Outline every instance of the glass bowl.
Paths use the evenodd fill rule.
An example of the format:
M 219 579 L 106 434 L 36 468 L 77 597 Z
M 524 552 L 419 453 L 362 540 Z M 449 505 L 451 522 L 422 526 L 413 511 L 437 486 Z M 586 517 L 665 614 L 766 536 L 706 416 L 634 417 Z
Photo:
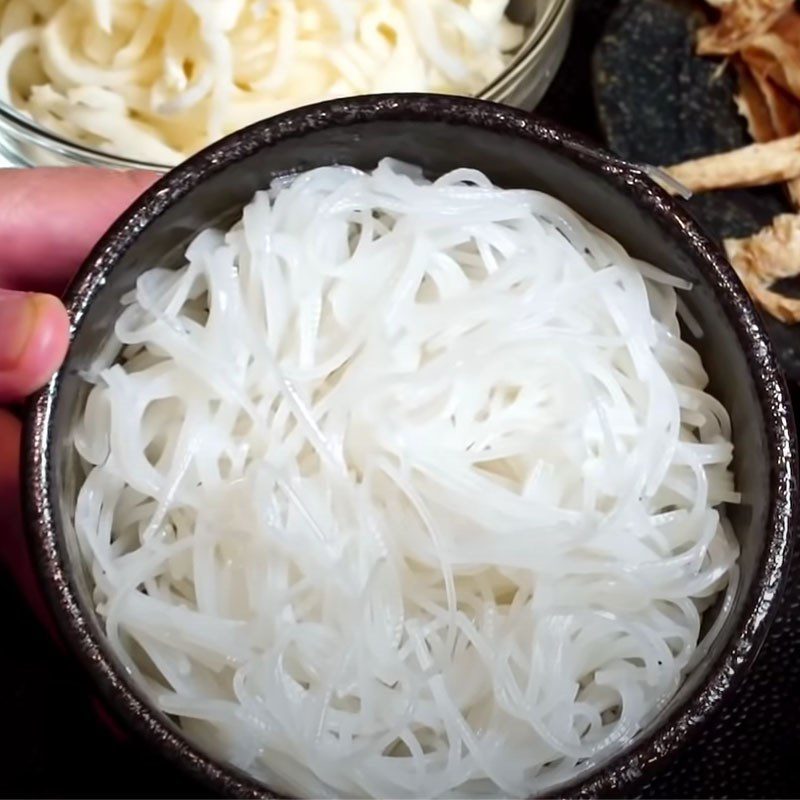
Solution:
M 575 0 L 509 0 L 509 18 L 528 27 L 528 34 L 509 65 L 495 80 L 478 93 L 476 97 L 530 110 L 538 104 L 552 81 L 565 53 L 571 30 Z M 0 100 L 0 160 L 19 167 L 84 165 L 120 169 L 142 169 L 166 172 L 170 167 L 107 153 L 67 140 L 39 125 L 24 113 Z

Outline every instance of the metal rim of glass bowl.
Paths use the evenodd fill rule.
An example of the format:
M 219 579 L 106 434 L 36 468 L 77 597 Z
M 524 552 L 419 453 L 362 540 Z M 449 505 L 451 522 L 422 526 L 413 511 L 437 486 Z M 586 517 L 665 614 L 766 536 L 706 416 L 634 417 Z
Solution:
M 38 146 L 52 153 L 67 158 L 76 165 L 80 164 L 118 169 L 167 172 L 172 166 L 128 158 L 101 151 L 65 138 L 40 125 L 20 110 L 0 99 L 0 154 L 4 154 L 16 166 L 34 166 L 21 156 L 8 150 L 2 141 L 3 128 L 24 139 L 26 143 Z M 525 76 L 527 69 L 536 58 L 546 51 L 552 40 L 570 20 L 574 0 L 552 0 L 546 6 L 510 63 L 494 80 L 473 97 L 502 103 L 507 93 L 512 91 Z

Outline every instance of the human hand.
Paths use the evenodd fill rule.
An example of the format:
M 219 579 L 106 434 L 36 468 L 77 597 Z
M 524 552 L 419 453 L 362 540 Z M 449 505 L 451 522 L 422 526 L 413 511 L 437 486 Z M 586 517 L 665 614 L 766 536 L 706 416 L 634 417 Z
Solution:
M 19 479 L 21 425 L 14 406 L 47 382 L 65 355 L 69 338 L 69 322 L 58 296 L 89 251 L 114 220 L 157 176 L 143 172 L 116 172 L 87 168 L 59 168 L 26 170 L 0 169 L 0 565 L 9 569 L 41 620 L 49 625 L 49 617 L 41 600 L 23 537 Z

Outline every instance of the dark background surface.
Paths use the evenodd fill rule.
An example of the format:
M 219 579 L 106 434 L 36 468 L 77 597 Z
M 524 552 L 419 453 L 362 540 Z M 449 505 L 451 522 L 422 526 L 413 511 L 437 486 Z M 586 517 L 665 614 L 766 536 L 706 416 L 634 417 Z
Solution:
M 4 611 L 2 624 L 7 630 L 0 656 L 0 685 L 5 691 L 1 704 L 5 733 L 0 760 L 0 795 L 6 797 L 205 797 L 208 793 L 182 776 L 147 749 L 133 742 L 119 742 L 95 715 L 89 690 L 70 660 L 57 650 L 28 610 L 8 575 L 0 572 L 0 607 Z M 793 562 L 791 579 L 776 622 L 751 674 L 732 707 L 711 720 L 703 735 L 666 770 L 641 789 L 642 797 L 800 797 L 800 589 L 800 547 Z M 624 151 L 631 131 L 605 117 L 601 127 L 595 108 L 590 76 L 592 54 L 612 12 L 616 12 L 608 34 L 619 35 L 619 25 L 628 23 L 615 0 L 580 0 L 569 54 L 539 111 L 602 142 L 607 132 L 618 150 Z M 605 58 L 625 58 L 613 47 L 614 37 L 604 43 Z M 667 30 L 663 20 L 639 20 L 649 30 Z M 600 100 L 619 108 L 612 90 Z M 795 407 L 800 409 L 800 390 L 793 389 Z M 718 218 L 709 218 L 708 227 L 716 229 Z M 632 0 L 641 5 L 665 0 Z M 621 6 L 632 6 L 631 0 L 622 0 Z

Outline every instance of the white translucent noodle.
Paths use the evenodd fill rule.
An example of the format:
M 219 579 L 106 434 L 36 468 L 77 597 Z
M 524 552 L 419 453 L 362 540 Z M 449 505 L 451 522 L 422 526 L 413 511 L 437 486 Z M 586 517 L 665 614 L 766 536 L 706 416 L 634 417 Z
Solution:
M 386 159 L 372 174 L 341 166 L 313 170 L 258 193 L 229 232 L 206 230 L 196 237 L 178 270 L 155 264 L 140 277 L 116 325 L 117 363 L 103 350 L 74 440 L 85 471 L 75 513 L 76 530 L 96 585 L 96 600 L 114 648 L 156 703 L 205 747 L 281 790 L 307 796 L 406 797 L 528 796 L 573 776 L 624 746 L 664 707 L 722 630 L 736 596 L 738 546 L 724 515 L 724 504 L 739 502 L 730 469 L 733 452 L 728 413 L 706 390 L 707 377 L 697 352 L 681 338 L 674 278 L 629 257 L 621 246 L 553 198 L 535 191 L 500 190 L 475 170 L 457 170 L 431 183 L 416 169 Z
M 173 164 L 224 134 L 288 109 L 317 101 L 356 94 L 399 91 L 423 91 L 476 94 L 499 75 L 523 42 L 525 29 L 505 18 L 506 0 L 6 0 L 0 3 L 0 97 L 62 136 L 104 151 L 159 164 Z

